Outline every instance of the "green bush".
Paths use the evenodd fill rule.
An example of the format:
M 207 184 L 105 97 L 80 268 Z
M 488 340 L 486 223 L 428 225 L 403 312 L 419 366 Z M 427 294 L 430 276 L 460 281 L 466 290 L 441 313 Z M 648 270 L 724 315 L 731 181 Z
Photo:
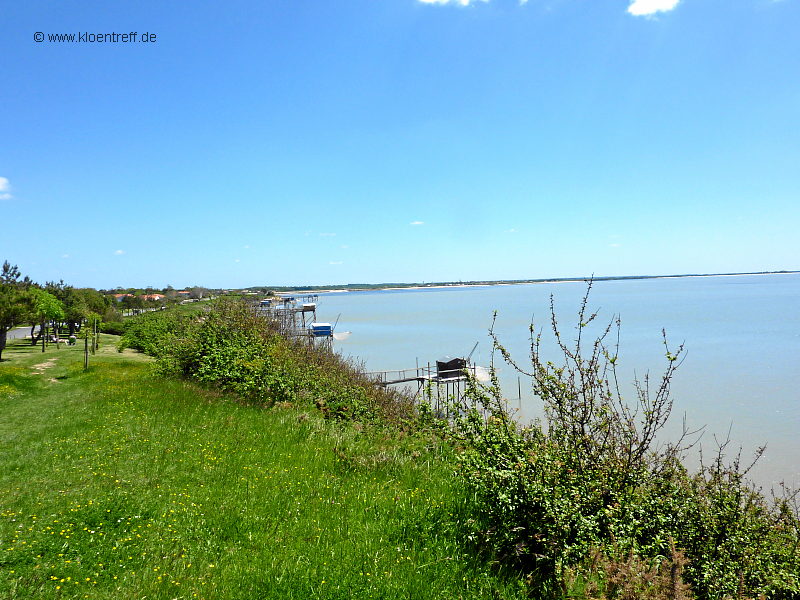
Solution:
M 145 314 L 130 320 L 119 347 L 131 347 L 155 356 L 158 370 L 163 374 L 177 374 L 232 392 L 249 401 L 265 405 L 286 402 L 315 405 L 329 418 L 367 420 L 379 417 L 396 421 L 409 417 L 413 410 L 412 402 L 403 396 L 379 388 L 357 368 L 330 350 L 287 336 L 279 323 L 255 312 L 242 300 L 220 300 L 211 309 L 200 314 L 184 315 L 171 311 Z
M 646 380 L 636 383 L 636 403 L 632 406 L 622 401 L 616 382 L 617 348 L 606 347 L 605 339 L 620 321 L 616 320 L 588 345 L 582 338 L 596 315 L 587 315 L 585 298 L 572 346 L 565 343 L 553 315 L 551 329 L 564 360 L 557 364 L 543 359 L 540 352 L 541 334 L 532 329 L 530 374 L 533 390 L 545 406 L 545 420 L 524 428 L 508 416 L 495 376 L 489 386 L 471 382 L 461 414 L 449 428 L 461 447 L 460 473 L 476 499 L 469 537 L 494 559 L 527 573 L 531 580 L 565 593 L 578 572 L 584 580 L 608 580 L 607 590 L 616 589 L 609 578 L 609 564 L 623 572 L 642 567 L 654 583 L 671 560 L 683 573 L 674 582 L 677 590 L 687 583 L 698 598 L 748 597 L 793 598 L 800 597 L 800 521 L 793 495 L 772 503 L 748 486 L 738 459 L 726 465 L 723 446 L 713 464 L 692 475 L 681 465 L 685 444 L 657 445 L 654 437 L 667 421 L 672 407 L 668 389 L 681 353 L 667 351 L 667 369 L 656 387 Z M 512 364 L 521 370 L 495 337 L 495 348 Z M 465 407 L 477 404 L 483 412 Z
M 115 335 L 122 336 L 125 332 L 125 324 L 122 322 L 102 322 L 100 325 L 100 332 L 102 333 Z
M 171 311 L 146 312 L 125 321 L 124 331 L 118 345 L 118 349 L 131 348 L 155 357 L 166 356 L 171 352 L 175 336 L 181 336 L 188 335 L 191 330 L 197 326 L 197 318 L 192 316 L 184 316 Z

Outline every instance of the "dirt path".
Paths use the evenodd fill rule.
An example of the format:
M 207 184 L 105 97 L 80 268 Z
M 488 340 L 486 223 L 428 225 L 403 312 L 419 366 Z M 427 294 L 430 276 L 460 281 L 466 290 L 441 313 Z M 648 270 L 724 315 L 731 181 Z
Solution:
M 43 374 L 46 370 L 55 366 L 55 359 L 51 359 L 35 365 L 31 367 L 31 371 L 35 374 L 39 375 Z

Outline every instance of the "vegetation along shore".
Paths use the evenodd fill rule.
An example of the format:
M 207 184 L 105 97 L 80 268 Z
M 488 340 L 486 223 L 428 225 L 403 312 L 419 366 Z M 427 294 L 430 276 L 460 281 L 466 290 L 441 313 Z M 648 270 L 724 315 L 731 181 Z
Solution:
M 544 421 L 522 426 L 508 415 L 495 378 L 488 386 L 472 381 L 464 398 L 454 400 L 447 418 L 423 402 L 377 387 L 360 369 L 323 346 L 287 336 L 283 328 L 244 297 L 182 304 L 121 319 L 114 300 L 97 293 L 103 305 L 91 311 L 74 297 L 95 297 L 66 286 L 38 286 L 8 265 L 0 282 L 0 326 L 35 323 L 53 338 L 8 339 L 0 365 L 0 398 L 5 416 L 0 427 L 0 598 L 566 598 L 800 598 L 800 518 L 796 492 L 780 489 L 766 495 L 747 484 L 748 461 L 721 449 L 695 473 L 682 466 L 692 435 L 665 445 L 655 442 L 671 411 L 670 384 L 682 359 L 682 349 L 665 346 L 663 376 L 638 383 L 638 398 L 625 401 L 616 393 L 615 321 L 591 337 L 595 321 L 588 295 L 574 328 L 552 320 L 548 334 L 561 350 L 562 362 L 546 362 L 538 352 L 544 337 L 535 337 L 530 358 L 523 365 L 495 339 L 495 355 L 526 374 L 545 409 Z M 78 343 L 49 342 L 71 335 Z

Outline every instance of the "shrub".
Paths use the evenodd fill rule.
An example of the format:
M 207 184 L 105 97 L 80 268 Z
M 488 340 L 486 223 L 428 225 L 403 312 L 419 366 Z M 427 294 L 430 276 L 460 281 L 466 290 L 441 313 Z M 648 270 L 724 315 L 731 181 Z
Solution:
M 605 345 L 610 333 L 620 326 L 617 318 L 588 345 L 582 338 L 597 315 L 586 313 L 588 291 L 580 310 L 574 345 L 565 344 L 551 304 L 550 328 L 563 360 L 557 364 L 543 359 L 541 352 L 542 333 L 531 327 L 531 369 L 523 370 L 494 337 L 495 349 L 514 367 L 530 376 L 534 393 L 544 403 L 545 419 L 524 428 L 508 416 L 494 372 L 490 386 L 471 381 L 462 413 L 452 424 L 451 433 L 461 446 L 460 472 L 476 498 L 470 537 L 495 559 L 526 572 L 533 581 L 566 591 L 570 573 L 583 572 L 598 578 L 603 574 L 589 564 L 595 552 L 653 576 L 659 573 L 658 561 L 680 553 L 684 579 L 699 598 L 743 597 L 764 594 L 772 598 L 797 597 L 800 592 L 800 522 L 792 494 L 772 504 L 747 485 L 738 459 L 726 465 L 723 446 L 713 464 L 691 476 L 682 465 L 686 435 L 676 443 L 656 446 L 656 435 L 670 417 L 670 381 L 680 361 L 681 348 L 673 354 L 666 345 L 667 369 L 653 388 L 647 378 L 634 384 L 636 398 L 632 406 L 622 399 L 616 377 L 618 347 Z M 466 407 L 472 404 L 482 407 L 483 413 Z
M 125 324 L 122 322 L 102 322 L 100 325 L 100 332 L 102 333 L 115 335 L 122 336 L 125 332 Z
M 131 320 L 121 344 L 149 353 L 157 358 L 157 368 L 163 374 L 179 374 L 235 393 L 246 400 L 265 405 L 281 402 L 298 402 L 316 406 L 329 418 L 366 420 L 380 417 L 395 421 L 407 418 L 412 414 L 412 402 L 403 395 L 380 389 L 354 365 L 328 349 L 291 338 L 280 323 L 254 311 L 248 304 L 238 299 L 220 299 L 212 308 L 201 315 L 180 316 L 171 311 L 146 314 Z
M 197 318 L 193 316 L 183 316 L 175 313 L 159 311 L 145 313 L 131 318 L 125 322 L 124 332 L 118 345 L 118 349 L 131 348 L 156 357 L 166 356 L 170 353 L 176 336 L 181 337 L 187 335 L 197 324 Z

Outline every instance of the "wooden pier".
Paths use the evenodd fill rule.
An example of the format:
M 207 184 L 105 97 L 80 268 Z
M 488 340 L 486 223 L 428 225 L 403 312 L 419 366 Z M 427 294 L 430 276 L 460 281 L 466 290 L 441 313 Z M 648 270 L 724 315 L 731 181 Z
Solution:
M 436 415 L 447 418 L 451 416 L 463 406 L 469 378 L 477 378 L 480 367 L 470 364 L 464 359 L 453 359 L 449 361 L 439 361 L 435 364 L 427 363 L 426 365 L 405 369 L 366 372 L 379 386 L 386 387 L 397 385 L 411 387 L 416 386 L 414 393 L 415 399 L 423 399 L 428 401 Z
M 440 370 L 435 366 L 428 364 L 424 366 L 405 369 L 367 372 L 366 374 L 376 379 L 378 384 L 385 387 L 386 386 L 413 382 L 424 383 L 430 382 L 437 383 L 447 383 L 462 380 L 466 380 L 468 375 L 476 376 L 476 371 L 478 367 L 474 365 L 468 365 L 460 369 L 445 371 Z
M 263 300 L 257 307 L 258 312 L 287 326 L 287 329 L 307 328 L 312 323 L 316 321 L 316 303 L 305 303 L 297 305 L 287 301 L 265 304 Z

